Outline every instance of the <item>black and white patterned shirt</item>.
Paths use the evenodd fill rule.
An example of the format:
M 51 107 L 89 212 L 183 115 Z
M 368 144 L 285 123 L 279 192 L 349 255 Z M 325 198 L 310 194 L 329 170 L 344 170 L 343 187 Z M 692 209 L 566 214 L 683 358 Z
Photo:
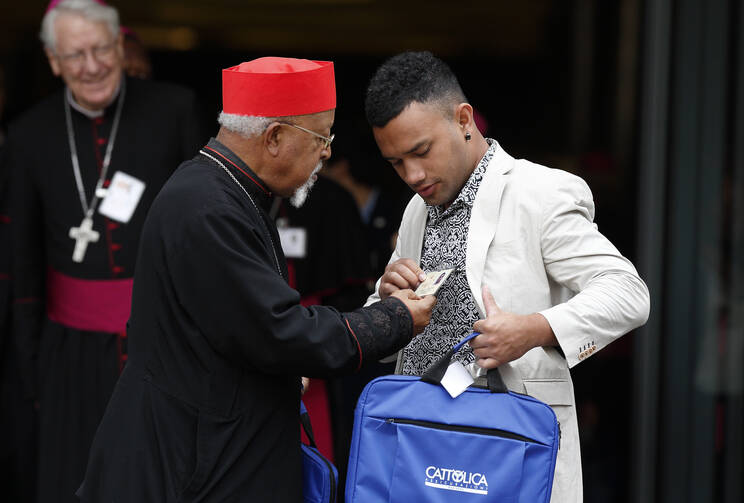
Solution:
M 442 206 L 427 206 L 428 214 L 423 242 L 420 266 L 425 272 L 455 268 L 453 272 L 437 293 L 438 300 L 432 312 L 431 321 L 422 334 L 416 337 L 403 350 L 402 374 L 421 375 L 461 339 L 472 331 L 473 324 L 480 318 L 477 306 L 467 281 L 465 269 L 468 230 L 473 203 L 487 167 L 497 148 L 497 143 L 488 137 L 489 148 L 451 205 L 446 209 Z M 467 345 L 454 357 L 465 365 L 476 360 L 471 350 Z

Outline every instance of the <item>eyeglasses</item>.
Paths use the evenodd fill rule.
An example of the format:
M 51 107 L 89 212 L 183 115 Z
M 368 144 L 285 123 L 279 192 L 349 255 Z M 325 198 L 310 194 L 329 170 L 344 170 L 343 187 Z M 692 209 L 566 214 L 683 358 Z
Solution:
M 77 51 L 73 53 L 63 54 L 55 54 L 62 64 L 72 68 L 78 68 L 82 67 L 85 61 L 86 53 L 90 52 L 91 56 L 99 62 L 109 62 L 115 51 L 118 42 L 115 40 L 109 43 L 93 47 L 87 50 Z
M 328 137 L 319 134 L 310 130 L 289 122 L 278 122 L 281 124 L 290 126 L 313 135 L 322 140 L 323 140 L 323 151 L 329 148 L 335 137 L 335 134 L 332 134 Z

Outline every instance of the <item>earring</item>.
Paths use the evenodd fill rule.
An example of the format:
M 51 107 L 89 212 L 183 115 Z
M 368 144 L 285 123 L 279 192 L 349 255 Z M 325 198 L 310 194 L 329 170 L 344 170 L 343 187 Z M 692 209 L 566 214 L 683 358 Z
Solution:
M 470 132 L 466 132 L 465 137 L 465 141 L 467 142 L 471 140 L 471 136 Z

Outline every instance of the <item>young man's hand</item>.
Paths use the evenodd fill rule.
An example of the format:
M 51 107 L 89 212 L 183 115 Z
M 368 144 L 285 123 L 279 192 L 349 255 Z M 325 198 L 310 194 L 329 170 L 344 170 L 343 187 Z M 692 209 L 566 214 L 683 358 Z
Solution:
M 558 342 L 547 320 L 540 314 L 521 315 L 501 310 L 488 289 L 485 285 L 482 290 L 484 306 L 486 311 L 486 319 L 477 321 L 473 326 L 473 330 L 481 334 L 469 341 L 475 355 L 478 359 L 477 364 L 483 368 L 494 368 L 501 364 L 510 362 L 519 358 L 532 348 L 544 346 L 557 346 Z
M 401 258 L 395 262 L 387 265 L 384 273 L 381 279 L 379 290 L 380 299 L 384 299 L 396 291 L 404 289 L 416 290 L 420 283 L 426 279 L 426 275 L 412 259 L 408 258 Z

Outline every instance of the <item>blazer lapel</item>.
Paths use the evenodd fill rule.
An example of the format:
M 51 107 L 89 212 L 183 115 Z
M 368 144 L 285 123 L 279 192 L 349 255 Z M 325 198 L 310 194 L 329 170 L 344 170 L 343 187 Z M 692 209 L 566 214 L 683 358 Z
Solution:
M 419 195 L 415 195 L 407 211 L 410 215 L 404 215 L 401 226 L 400 235 L 409 237 L 403 242 L 404 247 L 401 251 L 401 256 L 410 258 L 418 264 L 420 264 L 424 233 L 428 215 L 426 205 Z
M 488 250 L 496 232 L 498 215 L 502 195 L 506 181 L 506 175 L 513 167 L 514 159 L 497 144 L 497 149 L 489 164 L 476 196 L 472 209 L 467 241 L 466 276 L 472 293 L 480 312 L 481 316 L 485 317 L 485 310 L 482 297 L 481 286 Z

